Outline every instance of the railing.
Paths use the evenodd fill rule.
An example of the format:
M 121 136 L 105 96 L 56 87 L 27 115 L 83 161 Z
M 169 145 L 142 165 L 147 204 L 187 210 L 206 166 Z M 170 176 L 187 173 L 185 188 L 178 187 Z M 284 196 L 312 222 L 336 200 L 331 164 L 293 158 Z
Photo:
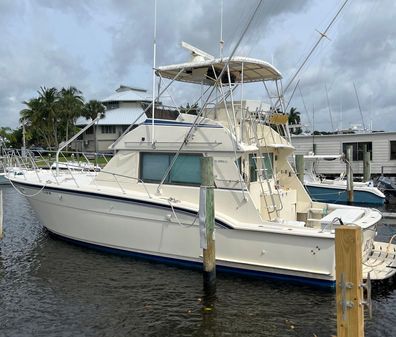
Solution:
M 146 185 L 141 179 L 108 171 L 101 169 L 109 162 L 108 157 L 113 155 L 98 153 L 88 153 L 64 151 L 63 152 L 47 151 L 37 151 L 27 150 L 23 152 L 15 149 L 7 149 L 3 151 L 3 164 L 7 176 L 23 175 L 24 179 L 27 181 L 26 172 L 34 172 L 39 182 L 43 184 L 42 176 L 42 172 L 50 172 L 57 186 L 62 184 L 61 178 L 66 170 L 77 188 L 81 188 L 78 182 L 78 175 L 92 173 L 96 174 L 92 182 L 98 190 L 102 187 L 98 184 L 98 174 L 111 176 L 123 195 L 127 194 L 125 187 L 120 179 L 128 179 L 134 182 L 141 183 L 146 194 L 151 199 L 152 197 Z M 58 157 L 59 161 L 54 160 Z M 57 153 L 57 156 L 52 154 Z

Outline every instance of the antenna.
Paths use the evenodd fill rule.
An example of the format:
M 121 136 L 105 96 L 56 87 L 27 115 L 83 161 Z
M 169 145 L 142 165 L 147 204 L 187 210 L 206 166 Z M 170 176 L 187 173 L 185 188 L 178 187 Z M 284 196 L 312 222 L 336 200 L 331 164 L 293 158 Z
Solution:
M 311 49 L 307 56 L 302 63 L 287 85 L 284 90 L 285 94 L 289 88 L 304 66 L 315 50 L 323 38 L 325 38 L 329 39 L 327 35 L 327 33 L 339 15 L 349 0 L 345 0 L 343 4 L 341 6 L 336 14 L 330 22 L 323 32 L 319 32 L 320 36 L 316 43 L 314 45 Z
M 156 78 L 155 74 L 156 62 L 156 40 L 157 20 L 157 0 L 155 0 L 154 3 L 154 22 L 153 43 L 153 71 L 152 78 L 153 76 L 152 83 L 152 146 L 154 146 L 155 140 L 155 128 L 154 124 L 155 114 L 155 90 Z
M 327 101 L 327 102 L 330 118 L 332 130 L 334 133 L 334 126 L 333 122 L 332 113 L 330 106 L 328 94 L 327 84 L 325 84 L 326 97 Z
M 181 43 L 181 47 L 182 47 L 191 52 L 193 57 L 200 56 L 207 60 L 213 60 L 215 57 L 204 51 L 187 43 L 183 41 Z
M 355 82 L 353 82 L 353 84 L 354 88 L 357 101 L 359 110 L 360 112 L 362 122 L 363 126 L 363 129 L 366 130 L 364 119 L 361 107 L 359 98 L 357 90 L 355 84 Z
M 219 43 L 220 53 L 220 58 L 224 57 L 223 56 L 224 41 L 223 38 L 223 10 L 224 0 L 221 0 L 220 13 L 220 39 Z

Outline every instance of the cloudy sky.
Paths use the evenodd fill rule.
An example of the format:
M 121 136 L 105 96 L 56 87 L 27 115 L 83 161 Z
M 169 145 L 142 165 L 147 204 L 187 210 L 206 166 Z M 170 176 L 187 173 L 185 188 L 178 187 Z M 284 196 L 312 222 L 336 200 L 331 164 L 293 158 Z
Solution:
M 0 126 L 17 127 L 22 102 L 35 97 L 40 86 L 61 88 L 72 85 L 80 89 L 86 99 L 100 99 L 109 95 L 121 84 L 151 89 L 152 83 L 153 0 L 0 0 L 0 102 Z M 392 0 L 350 0 L 328 33 L 329 38 L 323 40 L 299 76 L 299 86 L 290 104 L 302 112 L 303 124 L 315 124 L 315 129 L 328 130 L 362 123 L 354 88 L 356 86 L 366 128 L 372 121 L 373 129 L 396 130 L 396 2 Z M 239 46 L 236 55 L 255 57 L 271 62 L 281 71 L 286 85 L 319 37 L 318 31 L 323 31 L 337 12 L 344 0 L 294 0 L 290 1 L 264 0 L 249 30 Z M 190 55 L 179 46 L 183 40 L 214 55 L 219 55 L 220 23 L 220 0 L 158 0 L 157 66 L 187 61 Z M 229 54 L 238 40 L 256 5 L 258 0 L 224 0 L 224 13 L 223 38 L 225 42 L 225 55 Z M 188 92 L 181 88 L 174 92 L 176 102 L 182 104 L 190 99 Z M 249 91 L 250 99 L 266 99 L 262 92 Z

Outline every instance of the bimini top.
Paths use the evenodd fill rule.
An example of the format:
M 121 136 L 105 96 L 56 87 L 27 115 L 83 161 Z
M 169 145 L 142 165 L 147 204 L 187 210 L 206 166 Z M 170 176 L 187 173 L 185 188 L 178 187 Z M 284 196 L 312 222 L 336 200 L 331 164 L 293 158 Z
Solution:
M 178 81 L 189 82 L 191 83 L 213 85 L 225 66 L 228 64 L 230 71 L 230 83 L 241 83 L 258 82 L 270 80 L 277 80 L 282 78 L 281 73 L 273 66 L 265 61 L 244 57 L 232 57 L 232 59 L 226 58 L 220 58 L 209 60 L 196 61 L 174 65 L 158 67 L 156 71 L 156 74 L 169 79 L 174 79 L 179 72 L 181 71 L 180 75 L 175 79 Z M 222 76 L 222 83 L 225 84 L 229 83 L 227 71 L 225 71 Z

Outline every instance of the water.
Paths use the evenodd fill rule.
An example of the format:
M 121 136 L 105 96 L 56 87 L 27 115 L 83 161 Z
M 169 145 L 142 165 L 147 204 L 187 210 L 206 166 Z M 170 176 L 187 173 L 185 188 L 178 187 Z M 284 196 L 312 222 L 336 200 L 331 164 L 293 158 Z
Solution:
M 25 198 L 16 193 L 12 188 L 3 186 L 4 202 L 5 237 L 0 244 L 0 293 L 1 297 L 0 318 L 0 336 L 104 336 L 280 336 L 330 336 L 336 334 L 336 316 L 335 291 L 272 281 L 241 278 L 229 275 L 218 275 L 216 299 L 204 299 L 202 288 L 202 277 L 200 272 L 106 254 L 83 248 L 55 239 L 41 226 Z M 373 319 L 366 321 L 365 335 L 369 337 L 385 336 L 396 337 L 396 287 L 392 283 L 373 291 Z M 396 226 L 381 225 L 379 229 L 384 241 L 396 232 Z

